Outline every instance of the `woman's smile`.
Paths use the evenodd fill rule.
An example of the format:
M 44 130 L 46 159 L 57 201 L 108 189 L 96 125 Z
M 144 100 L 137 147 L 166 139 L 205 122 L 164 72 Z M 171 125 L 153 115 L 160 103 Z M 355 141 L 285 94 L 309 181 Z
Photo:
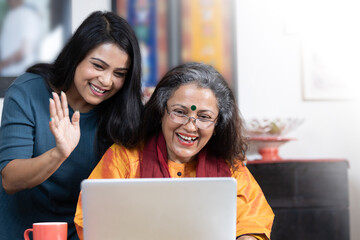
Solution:
M 95 95 L 99 96 L 103 96 L 107 91 L 107 90 L 101 88 L 93 84 L 89 83 L 90 89 Z
M 186 146 L 191 146 L 195 144 L 197 142 L 198 138 L 199 137 L 188 135 L 189 134 L 175 133 L 178 139 L 180 144 L 182 144 Z

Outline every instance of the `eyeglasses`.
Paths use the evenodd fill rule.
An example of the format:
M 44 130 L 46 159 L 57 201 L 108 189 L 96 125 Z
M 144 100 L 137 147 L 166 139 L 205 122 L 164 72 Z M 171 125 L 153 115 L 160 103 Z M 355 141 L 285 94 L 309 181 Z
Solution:
M 213 120 L 211 120 L 203 118 L 198 118 L 190 117 L 185 114 L 173 111 L 169 112 L 168 108 L 166 106 L 167 113 L 168 113 L 171 120 L 176 123 L 184 125 L 188 123 L 191 119 L 192 120 L 197 128 L 202 129 L 206 129 L 215 124 L 216 122 L 216 118 L 213 122 Z

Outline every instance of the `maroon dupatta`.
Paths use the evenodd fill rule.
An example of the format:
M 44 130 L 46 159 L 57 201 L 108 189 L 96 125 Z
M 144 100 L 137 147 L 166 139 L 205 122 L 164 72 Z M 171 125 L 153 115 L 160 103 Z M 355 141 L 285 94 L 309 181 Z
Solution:
M 158 135 L 153 137 L 145 144 L 140 162 L 140 174 L 141 178 L 171 178 L 170 173 L 168 168 L 167 159 L 167 152 L 166 143 L 162 131 Z M 215 157 L 207 154 L 207 150 L 204 148 L 198 153 L 198 161 L 196 167 L 196 177 L 230 177 L 231 175 L 230 169 L 228 165 L 224 159 Z

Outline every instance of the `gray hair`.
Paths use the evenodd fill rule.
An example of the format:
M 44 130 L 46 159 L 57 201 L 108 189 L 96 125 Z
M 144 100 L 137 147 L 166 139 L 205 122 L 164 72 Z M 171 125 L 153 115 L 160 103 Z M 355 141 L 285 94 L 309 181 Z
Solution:
M 188 84 L 195 84 L 199 87 L 209 89 L 213 92 L 216 98 L 219 111 L 219 115 L 215 129 L 216 134 L 210 140 L 207 145 L 210 145 L 209 150 L 218 157 L 222 157 L 226 159 L 234 166 L 236 157 L 239 160 L 244 160 L 247 147 L 245 139 L 242 135 L 243 131 L 243 125 L 234 95 L 222 75 L 213 67 L 204 63 L 188 62 L 171 69 L 160 81 L 150 99 L 145 106 L 144 119 L 144 125 L 143 132 L 145 141 L 154 135 L 161 131 L 161 120 L 165 112 L 167 102 L 179 87 Z

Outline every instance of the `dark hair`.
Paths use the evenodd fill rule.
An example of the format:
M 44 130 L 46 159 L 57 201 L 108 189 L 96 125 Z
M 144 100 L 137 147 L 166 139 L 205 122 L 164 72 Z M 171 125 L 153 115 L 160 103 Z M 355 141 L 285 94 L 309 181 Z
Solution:
M 141 59 L 139 45 L 134 32 L 130 25 L 124 19 L 112 12 L 106 12 L 96 11 L 88 16 L 79 27 L 63 49 L 53 64 L 38 64 L 31 67 L 26 71 L 41 75 L 47 81 L 49 85 L 57 89 L 65 92 L 73 85 L 75 72 L 78 65 L 86 56 L 89 52 L 98 46 L 105 43 L 113 43 L 117 45 L 127 53 L 131 62 L 125 80 L 123 87 L 112 97 L 103 102 L 96 108 L 98 112 L 97 146 L 98 154 L 102 155 L 110 145 L 114 142 L 121 144 L 129 148 L 135 147 L 138 141 L 141 113 L 143 109 L 141 87 Z
M 243 122 L 241 118 L 239 110 L 232 92 L 222 75 L 211 66 L 206 64 L 201 63 L 190 62 L 178 66 L 169 71 L 165 75 L 160 81 L 151 97 L 145 106 L 144 115 L 144 122 L 142 128 L 143 140 L 147 141 L 153 136 L 157 134 L 161 131 L 161 121 L 166 109 L 167 102 L 178 88 L 183 85 L 190 84 L 196 84 L 200 87 L 212 90 L 217 100 L 217 104 L 219 111 L 217 123 L 214 130 L 216 134 L 212 136 L 208 143 L 208 151 L 218 157 L 222 157 L 230 163 L 232 167 L 236 169 L 237 161 L 241 161 L 245 160 L 245 153 L 248 147 L 246 139 L 243 135 Z

